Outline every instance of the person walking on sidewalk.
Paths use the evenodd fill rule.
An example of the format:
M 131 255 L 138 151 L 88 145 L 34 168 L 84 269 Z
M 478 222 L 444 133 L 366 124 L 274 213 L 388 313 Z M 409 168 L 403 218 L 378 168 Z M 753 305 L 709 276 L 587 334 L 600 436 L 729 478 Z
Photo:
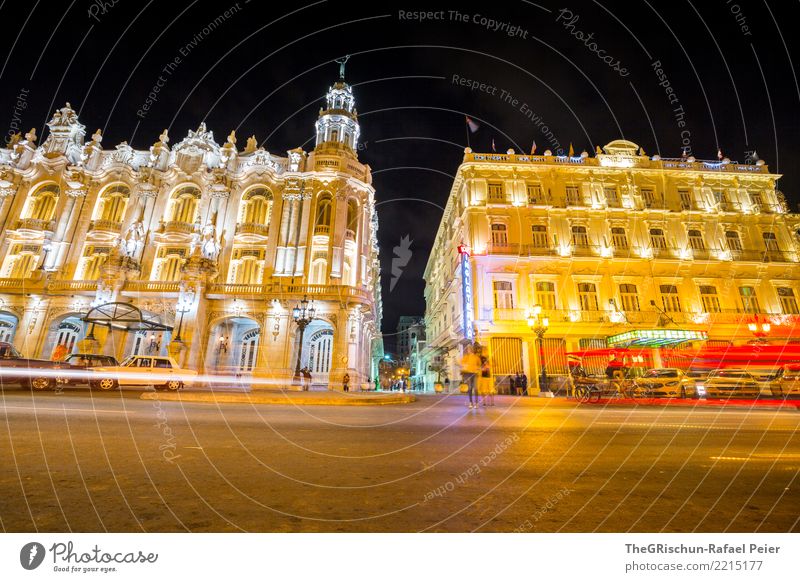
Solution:
M 494 397 L 496 390 L 492 376 L 489 358 L 484 355 L 480 356 L 481 362 L 481 369 L 479 383 L 479 393 L 482 397 L 483 406 L 495 406 Z
M 473 352 L 473 347 L 469 345 L 465 347 L 465 351 L 461 361 L 462 380 L 467 386 L 467 393 L 469 400 L 469 409 L 477 408 L 478 404 L 478 399 L 476 387 L 478 374 L 480 373 L 481 365 L 480 357 Z
M 349 389 L 350 377 L 348 373 L 345 373 L 343 377 L 342 383 L 343 385 L 343 391 L 345 392 L 349 392 Z

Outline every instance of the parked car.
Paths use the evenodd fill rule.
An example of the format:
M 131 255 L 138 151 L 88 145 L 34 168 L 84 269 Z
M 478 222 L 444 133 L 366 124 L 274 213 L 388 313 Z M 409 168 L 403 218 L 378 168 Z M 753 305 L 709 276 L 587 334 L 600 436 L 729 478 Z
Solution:
M 5 342 L 0 342 L 0 386 L 18 386 L 38 391 L 46 390 L 55 388 L 57 384 L 58 371 L 69 366 L 61 362 L 56 362 L 48 360 L 27 358 L 21 355 L 12 344 Z
M 69 367 L 63 376 L 57 377 L 57 382 L 61 384 L 70 385 L 89 385 L 94 375 L 92 368 L 105 367 L 113 367 L 119 365 L 115 357 L 105 355 L 76 353 L 68 355 L 61 363 Z
M 181 389 L 186 385 L 192 385 L 197 375 L 197 371 L 186 369 L 181 369 L 172 357 L 158 356 L 132 355 L 117 366 L 103 366 L 91 369 L 93 373 L 90 383 L 90 387 L 106 391 L 113 390 L 121 386 L 153 386 L 157 389 L 176 391 Z
M 783 366 L 781 372 L 771 385 L 772 395 L 779 398 L 785 398 L 791 396 L 800 396 L 800 365 L 794 364 L 788 364 Z
M 677 368 L 656 368 L 647 370 L 641 377 L 635 379 L 636 389 L 641 395 L 648 395 L 653 397 L 686 398 L 697 398 L 698 394 L 695 380 L 689 377 L 681 370 Z
M 779 366 L 770 366 L 766 367 L 760 366 L 755 367 L 749 366 L 746 369 L 755 379 L 759 386 L 761 396 L 768 397 L 774 396 L 774 387 L 778 385 L 783 374 L 783 369 Z
M 760 384 L 752 374 L 746 370 L 730 368 L 716 370 L 709 375 L 705 382 L 705 390 L 707 398 L 718 398 L 722 399 L 733 398 L 755 398 L 759 396 L 760 392 Z

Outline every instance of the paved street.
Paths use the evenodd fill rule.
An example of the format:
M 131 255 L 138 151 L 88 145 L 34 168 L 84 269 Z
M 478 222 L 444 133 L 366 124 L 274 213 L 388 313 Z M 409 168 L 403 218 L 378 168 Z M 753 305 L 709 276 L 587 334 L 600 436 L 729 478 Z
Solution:
M 361 407 L 293 406 L 230 404 L 222 405 L 138 400 L 138 393 L 96 394 L 85 391 L 33 395 L 20 390 L 0 394 L 0 488 L 0 524 L 5 531 L 504 531 L 800 531 L 800 411 L 616 406 L 578 405 L 562 400 L 498 398 L 497 407 L 469 411 L 462 396 L 425 396 L 413 404 Z

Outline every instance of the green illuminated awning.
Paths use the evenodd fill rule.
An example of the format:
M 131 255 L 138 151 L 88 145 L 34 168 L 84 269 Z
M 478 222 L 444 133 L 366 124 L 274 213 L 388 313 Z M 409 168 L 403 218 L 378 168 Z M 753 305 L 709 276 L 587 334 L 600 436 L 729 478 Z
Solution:
M 632 346 L 643 347 L 651 347 L 655 348 L 660 347 L 677 345 L 686 342 L 708 340 L 707 332 L 703 331 L 671 329 L 652 329 L 650 330 L 636 330 L 625 332 L 608 337 L 606 341 L 609 347 L 628 347 Z

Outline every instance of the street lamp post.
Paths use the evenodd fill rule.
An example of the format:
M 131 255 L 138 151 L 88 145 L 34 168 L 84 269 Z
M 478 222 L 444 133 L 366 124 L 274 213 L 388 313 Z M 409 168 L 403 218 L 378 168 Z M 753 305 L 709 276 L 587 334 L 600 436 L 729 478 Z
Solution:
M 176 306 L 176 310 L 180 313 L 179 323 L 175 339 L 176 342 L 182 342 L 181 332 L 184 314 L 190 310 L 188 302 L 183 301 L 179 301 Z
M 303 300 L 293 308 L 292 313 L 293 320 L 297 325 L 300 333 L 299 337 L 297 358 L 293 381 L 294 384 L 301 384 L 301 361 L 304 333 L 307 326 L 314 320 L 316 312 L 312 301 L 310 304 L 305 295 Z
M 540 370 L 537 376 L 537 381 L 540 392 L 549 392 L 543 347 L 543 335 L 547 332 L 549 325 L 549 318 L 541 315 L 541 306 L 537 304 L 528 312 L 527 321 L 529 326 L 536 336 Z

